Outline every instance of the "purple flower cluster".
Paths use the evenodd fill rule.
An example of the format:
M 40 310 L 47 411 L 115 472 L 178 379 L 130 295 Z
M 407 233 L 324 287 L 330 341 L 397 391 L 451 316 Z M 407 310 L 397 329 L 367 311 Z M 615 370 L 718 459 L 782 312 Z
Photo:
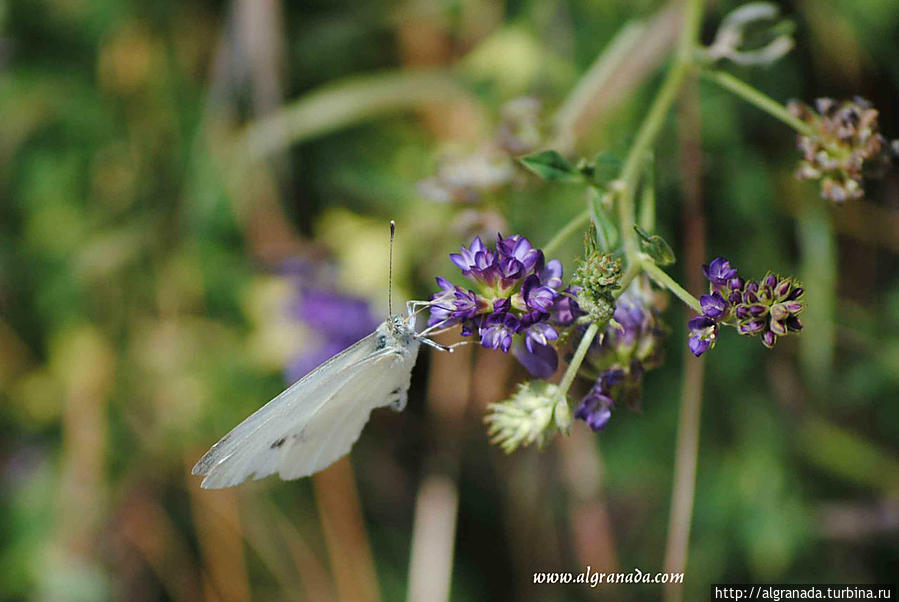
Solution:
M 557 368 L 559 358 L 551 343 L 560 337 L 555 325 L 566 324 L 563 320 L 573 314 L 566 292 L 562 290 L 562 264 L 557 260 L 546 261 L 542 251 L 534 248 L 526 238 L 516 235 L 506 238 L 499 234 L 495 249 L 490 248 L 477 236 L 468 247 L 463 246 L 459 253 L 451 254 L 450 259 L 474 285 L 467 289 L 454 285 L 444 278 L 436 277 L 440 291 L 432 295 L 429 326 L 440 328 L 461 324 L 463 336 L 477 336 L 484 347 L 513 353 L 532 374 L 541 378 L 548 378 Z
M 575 413 L 575 417 L 584 420 L 592 430 L 597 431 L 603 428 L 610 418 L 616 403 L 622 403 L 632 408 L 638 408 L 642 389 L 642 381 L 644 373 L 659 366 L 662 360 L 662 341 L 667 334 L 667 330 L 659 319 L 662 302 L 661 296 L 651 288 L 647 280 L 642 278 L 634 281 L 617 299 L 613 319 L 591 348 L 586 361 L 599 375 L 590 391 L 582 400 Z
M 720 324 L 735 326 L 740 335 L 754 336 L 760 335 L 763 344 L 769 348 L 773 347 L 780 336 L 801 331 L 803 325 L 797 315 L 806 308 L 803 299 L 804 289 L 795 279 L 782 277 L 769 273 L 759 281 L 744 280 L 727 260 L 719 257 L 701 268 L 710 283 L 710 293 L 700 298 L 703 315 L 692 318 L 689 323 L 690 334 L 688 344 L 692 353 L 698 357 L 716 344 Z
M 296 280 L 296 293 L 287 307 L 290 317 L 300 322 L 312 332 L 313 338 L 303 352 L 293 357 L 285 368 L 285 378 L 290 382 L 294 382 L 325 361 L 356 342 L 374 330 L 378 323 L 372 313 L 367 300 L 342 293 L 337 288 L 335 275 L 327 265 L 302 259 L 296 259 L 282 266 L 282 271 L 291 274 Z

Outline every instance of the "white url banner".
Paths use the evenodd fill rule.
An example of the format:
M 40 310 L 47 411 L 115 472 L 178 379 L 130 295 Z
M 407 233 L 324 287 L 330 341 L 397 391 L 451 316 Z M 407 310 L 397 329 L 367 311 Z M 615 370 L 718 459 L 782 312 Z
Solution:
M 581 584 L 596 587 L 601 584 L 663 584 L 672 583 L 679 584 L 684 582 L 684 573 L 677 573 L 642 571 L 636 568 L 629 572 L 609 572 L 593 571 L 589 565 L 581 573 L 563 572 L 533 572 L 533 584 Z

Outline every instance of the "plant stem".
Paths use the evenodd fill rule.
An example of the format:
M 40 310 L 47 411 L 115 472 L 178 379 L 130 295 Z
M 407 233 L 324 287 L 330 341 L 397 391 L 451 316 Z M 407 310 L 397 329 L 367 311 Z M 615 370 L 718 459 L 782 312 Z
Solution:
M 542 247 L 544 254 L 549 256 L 556 251 L 559 246 L 563 243 L 565 239 L 580 228 L 590 220 L 590 213 L 589 209 L 578 214 L 559 230 L 547 244 Z
M 656 216 L 656 209 L 654 167 L 654 155 L 650 152 L 647 156 L 644 179 L 639 206 L 639 220 L 641 228 L 651 233 L 655 230 Z
M 629 263 L 638 261 L 639 245 L 634 227 L 635 221 L 633 204 L 635 191 L 646 156 L 657 138 L 666 117 L 684 82 L 692 64 L 692 56 L 698 33 L 702 14 L 703 0 L 687 0 L 683 23 L 674 62 L 637 133 L 635 141 L 626 158 L 619 180 L 621 187 L 618 196 L 618 211 L 625 252 Z
M 592 342 L 599 330 L 599 326 L 596 322 L 592 322 L 585 332 L 579 344 L 569 365 L 560 382 L 559 387 L 562 395 L 566 395 L 568 390 L 573 382 L 588 350 Z
M 812 135 L 812 130 L 808 125 L 791 114 L 783 105 L 752 86 L 728 73 L 723 71 L 701 70 L 701 76 L 738 96 L 749 103 L 790 126 L 803 135 Z
M 643 255 L 642 262 L 642 267 L 658 284 L 669 290 L 673 293 L 686 304 L 699 314 L 703 313 L 699 300 L 687 291 L 665 272 L 654 263 L 651 258 Z

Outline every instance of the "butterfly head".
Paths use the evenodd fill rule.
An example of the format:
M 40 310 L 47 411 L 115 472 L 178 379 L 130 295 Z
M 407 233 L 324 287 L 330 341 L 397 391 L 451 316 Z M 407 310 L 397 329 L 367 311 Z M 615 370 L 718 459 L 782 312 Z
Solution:
M 408 343 L 409 340 L 417 338 L 415 330 L 415 316 L 411 315 L 404 318 L 399 315 L 393 315 L 386 323 L 390 334 L 403 343 Z

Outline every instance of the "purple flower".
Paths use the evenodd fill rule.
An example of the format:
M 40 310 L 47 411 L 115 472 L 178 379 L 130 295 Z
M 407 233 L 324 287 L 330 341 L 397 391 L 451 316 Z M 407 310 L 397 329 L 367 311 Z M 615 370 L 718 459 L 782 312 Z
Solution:
M 562 284 L 563 267 L 561 262 L 558 260 L 550 260 L 538 273 L 539 281 L 544 285 L 550 288 L 557 290 L 561 288 Z
M 591 429 L 595 432 L 602 430 L 611 417 L 611 411 L 614 406 L 614 402 L 612 398 L 602 392 L 598 386 L 594 386 L 588 395 L 584 398 L 574 414 L 575 418 L 584 420 Z
M 440 290 L 431 297 L 429 325 L 461 325 L 462 336 L 477 336 L 484 347 L 508 352 L 511 348 L 519 360 L 536 376 L 546 378 L 554 372 L 558 363 L 557 353 L 552 344 L 560 336 L 553 324 L 568 325 L 573 322 L 578 310 L 569 296 L 562 294 L 562 264 L 557 259 L 546 262 L 542 251 L 534 248 L 526 238 L 516 234 L 507 238 L 498 233 L 495 251 L 487 247 L 480 238 L 475 238 L 467 247 L 463 245 L 458 253 L 451 254 L 450 259 L 474 285 L 471 289 L 453 285 L 443 278 L 436 279 Z M 555 321 L 557 317 L 568 321 L 563 323 Z
M 500 287 L 504 290 L 508 290 L 514 287 L 519 281 L 523 279 L 527 272 L 523 263 L 512 257 L 503 257 L 498 263 L 483 271 L 485 275 L 489 274 L 492 277 L 485 277 L 483 281 L 492 284 L 498 276 L 500 282 Z
M 718 331 L 718 323 L 714 320 L 705 316 L 697 316 L 690 320 L 688 326 L 690 331 L 690 335 L 688 341 L 688 345 L 691 351 L 696 357 L 700 356 L 711 347 L 713 346 L 717 339 Z
M 512 336 L 517 332 L 520 322 L 515 316 L 509 313 L 497 312 L 489 316 L 486 321 L 485 327 L 481 327 L 481 343 L 485 348 L 502 350 L 504 353 L 510 350 L 512 342 Z
M 433 326 L 439 324 L 444 324 L 448 326 L 454 323 L 454 312 L 455 290 L 457 288 L 444 278 L 437 276 L 436 280 L 441 291 L 431 295 L 430 316 L 428 322 L 428 326 Z
M 556 324 L 563 326 L 568 326 L 574 323 L 575 320 L 583 314 L 575 299 L 580 288 L 575 286 L 564 290 L 559 295 L 551 311 L 551 321 Z
M 549 286 L 545 286 L 541 285 L 540 279 L 537 275 L 533 274 L 525 279 L 521 289 L 521 295 L 528 309 L 535 310 L 542 312 L 549 312 L 552 308 L 556 299 L 558 292 Z
M 558 339 L 558 333 L 548 322 L 538 322 L 524 328 L 522 328 L 522 332 L 525 336 L 525 343 L 528 350 L 533 352 L 534 346 L 548 346 L 549 342 Z
M 737 276 L 737 269 L 731 267 L 730 262 L 723 258 L 719 257 L 714 259 L 708 264 L 702 266 L 702 270 L 707 279 L 715 286 L 723 286 L 727 285 L 729 280 Z
M 728 303 L 717 291 L 710 295 L 702 295 L 700 298 L 700 302 L 704 315 L 714 320 L 719 320 L 724 316 L 728 309 Z
M 609 342 L 631 344 L 643 334 L 646 325 L 651 319 L 650 314 L 640 298 L 635 295 L 625 292 L 617 298 L 613 318 L 621 328 L 607 329 L 607 336 L 615 340 Z
M 428 326 L 442 324 L 445 328 L 464 320 L 473 318 L 487 305 L 474 291 L 466 290 L 452 284 L 444 278 L 438 276 L 436 279 L 441 291 L 432 295 L 432 302 Z
M 489 253 L 479 237 L 475 237 L 469 247 L 461 246 L 461 254 L 450 254 L 451 261 L 463 270 L 463 274 L 467 276 L 469 271 L 476 265 L 476 257 L 478 253 Z
M 532 272 L 539 272 L 543 269 L 544 259 L 542 251 L 533 248 L 528 240 L 520 235 L 514 235 L 511 237 L 504 239 L 501 234 L 497 234 L 497 250 L 503 257 L 508 258 L 515 259 L 523 265 L 525 271 Z

